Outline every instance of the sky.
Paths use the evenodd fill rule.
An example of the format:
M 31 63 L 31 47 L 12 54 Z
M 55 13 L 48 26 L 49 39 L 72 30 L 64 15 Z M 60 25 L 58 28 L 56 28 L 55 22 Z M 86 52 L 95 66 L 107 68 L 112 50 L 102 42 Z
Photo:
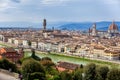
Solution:
M 45 18 L 49 21 L 52 22 L 74 22 L 97 21 L 110 21 L 114 20 L 116 21 L 120 21 L 120 0 L 0 0 L 0 22 L 39 22 Z

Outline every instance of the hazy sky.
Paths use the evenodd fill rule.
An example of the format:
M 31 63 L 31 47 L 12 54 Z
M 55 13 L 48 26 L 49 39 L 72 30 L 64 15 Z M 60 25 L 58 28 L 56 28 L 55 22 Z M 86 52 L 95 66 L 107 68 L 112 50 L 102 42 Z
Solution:
M 70 22 L 68 21 L 76 22 L 93 21 L 111 21 L 113 20 L 120 21 L 120 0 L 0 0 L 0 22 L 19 21 L 35 22 L 39 22 L 44 18 L 45 18 L 49 21 L 55 21 L 60 22 L 58 21 L 63 21 Z

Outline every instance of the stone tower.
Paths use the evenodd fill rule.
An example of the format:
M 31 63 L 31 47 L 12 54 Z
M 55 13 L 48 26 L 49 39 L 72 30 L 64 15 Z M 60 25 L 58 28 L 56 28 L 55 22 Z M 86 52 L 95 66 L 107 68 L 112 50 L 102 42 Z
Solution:
M 97 23 L 94 23 L 92 29 L 92 36 L 97 36 L 96 24 Z
M 46 20 L 45 18 L 43 21 L 43 30 L 46 30 L 46 24 L 47 26 Z

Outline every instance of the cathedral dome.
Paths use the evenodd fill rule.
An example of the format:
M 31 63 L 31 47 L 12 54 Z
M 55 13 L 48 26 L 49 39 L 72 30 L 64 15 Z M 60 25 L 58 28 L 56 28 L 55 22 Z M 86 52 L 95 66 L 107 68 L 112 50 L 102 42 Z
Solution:
M 113 22 L 109 27 L 108 31 L 109 29 L 110 31 L 113 30 L 117 30 L 118 32 L 118 26 Z

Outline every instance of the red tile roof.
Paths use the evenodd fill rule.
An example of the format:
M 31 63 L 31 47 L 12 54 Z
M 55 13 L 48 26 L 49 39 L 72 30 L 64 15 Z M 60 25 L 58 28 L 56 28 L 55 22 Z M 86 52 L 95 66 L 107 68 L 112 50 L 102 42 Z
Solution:
M 113 22 L 109 27 L 109 30 L 118 30 L 118 26 Z
M 74 70 L 80 66 L 77 64 L 76 64 L 65 62 L 57 62 L 59 63 L 58 66 L 59 67 L 66 68 L 64 69 Z

